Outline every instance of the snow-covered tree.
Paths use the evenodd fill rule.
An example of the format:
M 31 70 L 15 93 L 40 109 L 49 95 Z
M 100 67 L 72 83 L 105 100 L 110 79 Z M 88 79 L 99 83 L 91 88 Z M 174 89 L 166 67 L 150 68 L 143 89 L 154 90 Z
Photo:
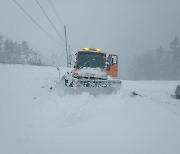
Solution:
M 40 55 L 35 51 L 31 48 L 30 48 L 29 44 L 25 41 L 21 41 L 23 42 L 20 44 L 16 42 L 14 42 L 6 38 L 4 42 L 4 38 L 1 34 L 0 36 L 0 63 L 4 63 L 23 64 L 40 65 L 43 65 Z
M 4 41 L 4 46 L 5 58 L 5 62 L 9 63 L 13 63 L 14 59 L 14 44 L 11 40 L 7 39 Z
M 31 55 L 30 53 L 30 58 L 28 62 L 30 65 L 37 65 L 42 66 L 43 64 L 41 60 L 40 55 L 38 54 L 39 53 L 32 50 Z
M 174 79 L 180 79 L 180 45 L 179 40 L 177 36 L 176 35 L 170 44 L 170 50 L 172 57 L 172 67 Z
M 3 37 L 4 36 L 0 35 L 0 62 L 3 62 L 4 58 L 3 49 Z
M 27 64 L 29 59 L 30 53 L 31 51 L 29 46 L 27 42 L 25 41 L 24 40 L 21 44 L 21 49 L 24 61 L 25 64 Z
M 19 64 L 23 63 L 22 56 L 21 58 L 22 52 L 21 45 L 16 42 L 14 44 L 15 47 L 14 52 L 14 63 L 19 63 L 17 64 L 21 63 Z
M 180 79 L 180 44 L 179 40 L 177 36 L 176 35 L 170 44 L 170 50 L 166 50 L 161 47 L 154 51 L 149 51 L 136 57 L 134 62 L 130 71 L 132 77 L 133 75 L 134 79 L 151 79 L 155 80 L 159 79 L 170 80 L 175 80 Z

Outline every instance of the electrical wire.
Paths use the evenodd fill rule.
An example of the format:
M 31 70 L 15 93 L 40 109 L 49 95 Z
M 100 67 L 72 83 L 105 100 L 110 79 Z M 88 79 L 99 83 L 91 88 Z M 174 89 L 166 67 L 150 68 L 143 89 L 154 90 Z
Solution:
M 48 0 L 53 11 L 59 22 L 61 24 L 64 26 L 64 24 L 60 18 L 56 10 L 52 0 Z
M 52 0 L 47 0 L 49 3 L 54 13 L 60 24 L 61 24 L 64 26 L 64 30 L 66 27 L 60 18 L 56 10 Z M 65 38 L 66 50 L 67 58 L 67 62 L 68 64 L 66 65 L 70 65 L 69 58 L 68 59 L 69 55 L 71 55 L 70 53 L 70 49 L 69 48 L 69 52 L 68 54 L 67 44 L 67 40 L 66 35 L 65 33 Z M 66 29 L 65 32 L 66 34 Z
M 25 10 L 16 0 L 13 0 L 16 5 L 23 11 L 26 15 L 27 16 L 41 29 L 48 37 L 52 39 L 52 40 L 58 42 L 47 32 L 34 20 Z
M 61 35 L 59 33 L 54 25 L 46 13 L 44 9 L 38 0 L 36 0 L 37 3 L 41 9 L 45 16 L 52 26 L 53 28 L 56 32 L 63 42 L 65 42 Z

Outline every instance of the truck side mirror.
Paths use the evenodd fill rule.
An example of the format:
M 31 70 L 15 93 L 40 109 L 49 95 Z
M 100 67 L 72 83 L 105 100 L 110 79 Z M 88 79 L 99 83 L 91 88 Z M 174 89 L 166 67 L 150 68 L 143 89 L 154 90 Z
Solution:
M 110 70 L 110 63 L 109 62 L 105 62 L 105 68 L 106 70 Z

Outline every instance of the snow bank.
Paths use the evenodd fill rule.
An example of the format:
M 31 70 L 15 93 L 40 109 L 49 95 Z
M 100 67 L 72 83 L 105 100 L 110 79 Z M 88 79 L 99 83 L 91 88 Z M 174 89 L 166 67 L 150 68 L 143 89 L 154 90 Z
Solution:
M 45 67 L 14 65 L 0 65 L 0 153 L 5 154 L 70 154 L 107 154 L 111 153 L 116 154 L 122 153 L 125 154 L 153 154 L 167 154 L 171 153 L 176 154 L 180 153 L 180 101 L 172 98 L 170 95 L 174 93 L 175 88 L 179 81 L 123 81 L 122 89 L 115 94 L 94 96 L 86 92 L 78 95 L 64 94 L 66 95 L 59 95 L 59 86 L 57 89 L 57 84 L 59 80 L 57 69 L 53 67 Z M 131 91 L 135 91 L 142 96 L 131 96 Z M 67 69 L 61 68 L 61 76 Z

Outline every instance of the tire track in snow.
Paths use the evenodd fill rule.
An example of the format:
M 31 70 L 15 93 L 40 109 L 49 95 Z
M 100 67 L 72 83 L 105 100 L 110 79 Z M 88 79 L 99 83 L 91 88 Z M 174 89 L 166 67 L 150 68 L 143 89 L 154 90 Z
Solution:
M 145 98 L 152 101 L 153 102 L 158 104 L 167 110 L 179 117 L 180 117 L 180 106 L 179 106 L 175 104 L 174 104 L 168 100 L 168 101 L 163 100 L 161 99 L 146 95 L 142 94 L 140 93 L 142 92 L 137 92 L 138 96 Z M 158 93 L 156 92 L 164 93 L 164 95 L 163 93 L 164 97 L 171 96 L 171 94 L 170 94 L 166 91 L 155 91 L 145 90 L 140 90 L 144 92 Z M 179 107 L 179 110 L 177 111 L 175 111 L 175 107 L 176 108 Z M 172 97 L 171 99 L 173 99 Z

